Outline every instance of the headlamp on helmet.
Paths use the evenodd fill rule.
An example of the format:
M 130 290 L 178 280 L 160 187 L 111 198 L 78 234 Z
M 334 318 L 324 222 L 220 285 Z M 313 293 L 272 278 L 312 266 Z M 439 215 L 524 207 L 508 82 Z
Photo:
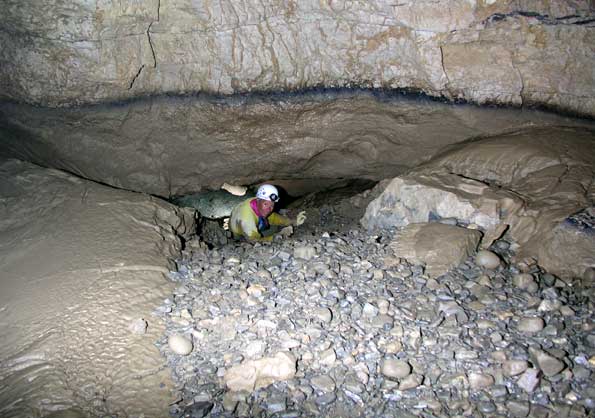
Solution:
M 268 184 L 264 184 L 259 187 L 256 194 L 257 198 L 274 202 L 278 202 L 280 200 L 279 193 L 276 187 L 272 185 Z

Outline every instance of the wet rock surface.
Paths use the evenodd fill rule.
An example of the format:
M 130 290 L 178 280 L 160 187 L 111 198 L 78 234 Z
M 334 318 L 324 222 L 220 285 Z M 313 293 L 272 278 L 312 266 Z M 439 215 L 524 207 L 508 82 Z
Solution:
M 422 265 L 412 264 L 395 253 L 391 245 L 397 230 L 388 230 L 377 236 L 356 228 L 338 232 L 313 231 L 268 244 L 236 243 L 210 249 L 199 241 L 190 241 L 176 272 L 169 273 L 178 288 L 154 313 L 167 321 L 166 334 L 156 343 L 170 366 L 179 389 L 178 401 L 170 407 L 172 417 L 212 417 L 401 416 L 589 416 L 595 409 L 595 322 L 593 314 L 593 288 L 589 283 L 558 278 L 541 270 L 537 265 L 512 265 L 512 244 L 507 235 L 489 248 L 502 262 L 493 269 L 479 266 L 472 255 L 450 272 L 434 279 L 427 276 Z M 243 382 L 226 387 L 226 377 L 246 366 L 251 369 L 238 379 L 278 373 L 279 378 L 270 378 L 261 385 Z M 176 355 L 166 346 L 170 335 L 183 335 L 193 342 L 193 351 L 187 356 Z
M 348 180 L 361 179 L 376 181 L 396 176 L 441 153 L 446 147 L 478 137 L 501 135 L 514 130 L 560 126 L 595 126 L 591 121 L 570 118 L 538 111 L 487 108 L 439 103 L 413 95 L 406 96 L 386 91 L 351 90 L 318 90 L 301 94 L 286 93 L 230 97 L 226 99 L 213 97 L 156 97 L 128 102 L 64 109 L 42 109 L 24 104 L 0 103 L 0 154 L 75 173 L 79 176 L 120 188 L 148 193 L 166 198 L 217 190 L 225 183 L 247 186 L 266 181 L 283 186 L 297 196 L 334 187 Z M 200 205 L 204 216 L 213 217 L 213 205 Z M 576 132 L 565 132 L 564 138 L 576 136 Z M 309 189 L 296 194 L 307 184 Z
M 90 416 L 163 417 L 171 400 L 173 383 L 153 342 L 164 332 L 164 325 L 150 313 L 174 288 L 165 278 L 182 247 L 181 236 L 189 238 L 195 228 L 192 213 L 149 196 L 113 189 L 61 172 L 14 160 L 0 160 L 0 417 L 75 417 Z

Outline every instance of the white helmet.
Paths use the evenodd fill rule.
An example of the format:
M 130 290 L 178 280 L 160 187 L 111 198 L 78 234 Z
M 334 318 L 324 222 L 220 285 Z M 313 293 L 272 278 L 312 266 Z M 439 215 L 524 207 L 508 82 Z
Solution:
M 280 199 L 278 190 L 275 186 L 268 184 L 262 184 L 258 189 L 256 196 L 257 198 L 274 202 L 276 202 Z

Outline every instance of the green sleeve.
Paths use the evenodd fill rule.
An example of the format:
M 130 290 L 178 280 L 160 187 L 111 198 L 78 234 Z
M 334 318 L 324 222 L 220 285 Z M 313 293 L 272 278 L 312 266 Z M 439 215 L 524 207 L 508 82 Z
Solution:
M 292 220 L 288 218 L 275 212 L 273 212 L 268 218 L 268 220 L 271 225 L 282 226 L 288 226 L 292 224 Z

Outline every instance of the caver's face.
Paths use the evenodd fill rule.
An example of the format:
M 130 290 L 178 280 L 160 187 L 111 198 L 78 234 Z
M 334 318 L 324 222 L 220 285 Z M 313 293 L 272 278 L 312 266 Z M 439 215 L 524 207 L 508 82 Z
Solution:
M 274 202 L 267 200 L 261 199 L 257 199 L 257 206 L 260 213 L 263 217 L 267 217 L 273 212 L 274 206 Z

